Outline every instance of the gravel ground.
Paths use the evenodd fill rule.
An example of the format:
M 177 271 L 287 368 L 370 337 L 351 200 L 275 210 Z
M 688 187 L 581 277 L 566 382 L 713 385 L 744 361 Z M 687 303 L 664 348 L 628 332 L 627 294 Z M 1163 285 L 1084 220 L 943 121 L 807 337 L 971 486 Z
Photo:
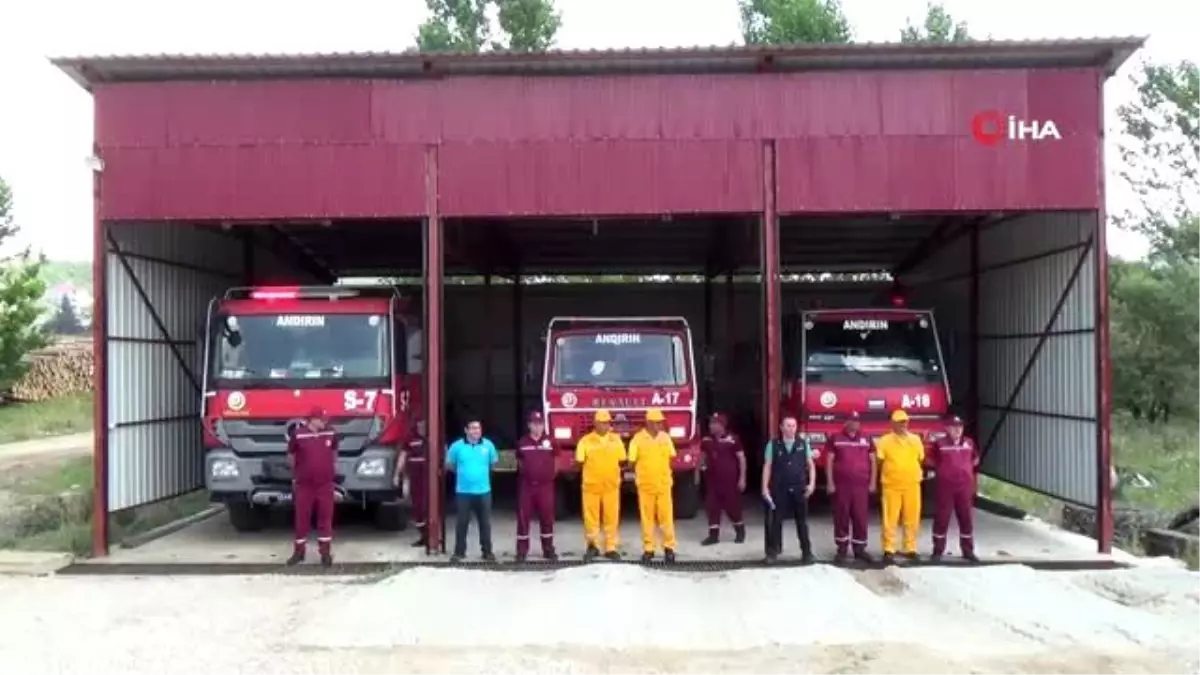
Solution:
M 74 673 L 453 672 L 503 673 L 742 672 L 1017 672 L 1112 673 L 1197 672 L 1200 668 L 1200 576 L 1178 569 L 1151 568 L 1110 572 L 1052 573 L 1016 566 L 968 569 L 917 568 L 850 572 L 827 566 L 700 575 L 650 571 L 631 566 L 596 566 L 542 574 L 418 569 L 381 579 L 298 577 L 98 577 L 0 578 L 0 672 Z

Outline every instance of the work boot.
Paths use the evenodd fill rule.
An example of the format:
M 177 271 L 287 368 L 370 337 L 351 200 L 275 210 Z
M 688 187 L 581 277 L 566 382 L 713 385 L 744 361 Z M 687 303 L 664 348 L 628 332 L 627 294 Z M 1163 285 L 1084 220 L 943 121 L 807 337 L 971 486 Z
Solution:
M 588 545 L 584 557 L 584 562 L 589 563 L 595 560 L 600 554 L 598 549 L 593 545 Z
M 919 553 L 915 552 L 908 552 L 904 553 L 904 556 L 908 562 L 916 562 L 920 560 Z
M 981 562 L 980 558 L 972 551 L 966 551 L 961 555 L 966 561 L 973 564 L 977 564 Z
M 557 554 L 554 549 L 551 548 L 543 551 L 543 558 L 548 561 L 556 561 L 559 559 Z
M 330 552 L 326 551 L 321 553 L 320 558 L 321 566 L 326 569 L 331 568 L 333 563 L 333 557 Z
M 459 564 L 463 562 L 465 557 L 464 555 L 455 553 L 451 556 L 450 561 L 451 564 Z
M 773 553 L 768 553 L 763 561 L 767 565 L 774 565 L 777 561 L 777 554 Z
M 621 556 L 619 552 L 614 550 L 615 551 L 609 551 L 604 554 L 605 559 L 612 561 L 621 561 Z
M 296 547 L 291 555 L 287 560 L 285 564 L 290 567 L 302 563 L 305 559 L 306 553 L 304 548 Z
M 834 558 L 834 563 L 838 565 L 845 564 L 848 558 L 848 553 L 844 550 L 838 550 Z
M 654 560 L 654 552 L 644 552 L 641 557 L 641 563 L 648 563 Z
M 489 563 L 495 563 L 497 560 L 496 556 L 491 551 L 487 551 L 482 553 L 482 560 Z
M 809 551 L 804 551 L 801 557 L 801 565 L 810 565 L 815 562 L 815 558 L 813 554 Z
M 671 564 L 675 563 L 676 559 L 675 550 L 668 548 L 664 548 L 664 560 L 667 564 Z
M 705 539 L 701 543 L 702 546 L 711 546 L 719 543 L 719 536 L 716 530 L 709 530 L 709 533 Z
M 525 563 L 527 559 L 527 555 L 523 553 L 519 553 L 515 555 L 515 563 Z
M 931 554 L 930 559 L 931 562 L 941 562 L 943 558 L 943 553 L 939 551 L 936 551 Z
M 423 535 L 411 544 L 412 547 L 417 548 L 423 548 L 427 547 L 428 543 L 427 538 Z
M 865 563 L 871 563 L 875 561 L 872 556 L 864 550 L 859 550 L 854 552 L 854 558 L 859 561 Z
M 895 554 L 891 552 L 885 552 L 882 557 L 882 561 L 885 566 L 891 566 L 895 565 Z
M 734 542 L 738 544 L 744 543 L 746 531 L 744 525 L 735 525 L 735 538 Z

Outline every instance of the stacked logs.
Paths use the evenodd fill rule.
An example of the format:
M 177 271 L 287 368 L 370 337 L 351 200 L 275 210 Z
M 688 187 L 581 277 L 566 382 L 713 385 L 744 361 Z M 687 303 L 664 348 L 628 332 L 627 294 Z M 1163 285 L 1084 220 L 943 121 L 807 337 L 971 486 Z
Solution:
M 91 340 L 78 340 L 59 343 L 30 354 L 28 372 L 15 386 L 9 394 L 12 399 L 20 401 L 42 401 L 73 394 L 85 393 L 92 389 L 94 364 Z

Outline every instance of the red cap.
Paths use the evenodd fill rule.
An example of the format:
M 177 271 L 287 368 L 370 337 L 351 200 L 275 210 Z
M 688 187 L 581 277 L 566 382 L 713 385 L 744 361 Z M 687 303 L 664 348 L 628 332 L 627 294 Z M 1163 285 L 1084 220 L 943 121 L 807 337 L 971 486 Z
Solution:
M 854 420 L 856 421 L 860 419 L 860 415 L 858 411 L 851 411 L 847 416 L 847 420 Z
M 951 426 L 963 425 L 963 421 L 962 418 L 956 415 L 950 415 L 946 417 L 945 422 L 946 425 Z
M 710 415 L 710 421 L 717 422 L 723 426 L 727 426 L 727 418 L 723 413 L 715 412 Z
M 318 419 L 323 421 L 326 420 L 326 412 L 322 407 L 317 406 L 312 408 L 309 412 L 308 419 Z
M 534 422 L 543 422 L 543 414 L 539 411 L 531 411 L 527 417 L 527 422 L 531 423 Z

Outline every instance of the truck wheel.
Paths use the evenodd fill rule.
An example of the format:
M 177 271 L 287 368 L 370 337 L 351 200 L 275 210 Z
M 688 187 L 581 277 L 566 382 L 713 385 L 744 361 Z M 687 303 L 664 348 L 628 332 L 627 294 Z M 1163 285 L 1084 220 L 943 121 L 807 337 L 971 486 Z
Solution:
M 375 506 L 373 515 L 376 528 L 383 531 L 397 532 L 406 530 L 409 522 L 409 509 L 399 502 L 380 503 Z
M 268 507 L 256 505 L 248 502 L 233 502 L 226 505 L 230 524 L 239 532 L 255 532 L 260 531 L 267 525 L 269 517 Z
M 698 513 L 700 505 L 700 492 L 693 471 L 675 473 L 673 489 L 673 505 L 675 518 L 686 520 L 694 518 Z

